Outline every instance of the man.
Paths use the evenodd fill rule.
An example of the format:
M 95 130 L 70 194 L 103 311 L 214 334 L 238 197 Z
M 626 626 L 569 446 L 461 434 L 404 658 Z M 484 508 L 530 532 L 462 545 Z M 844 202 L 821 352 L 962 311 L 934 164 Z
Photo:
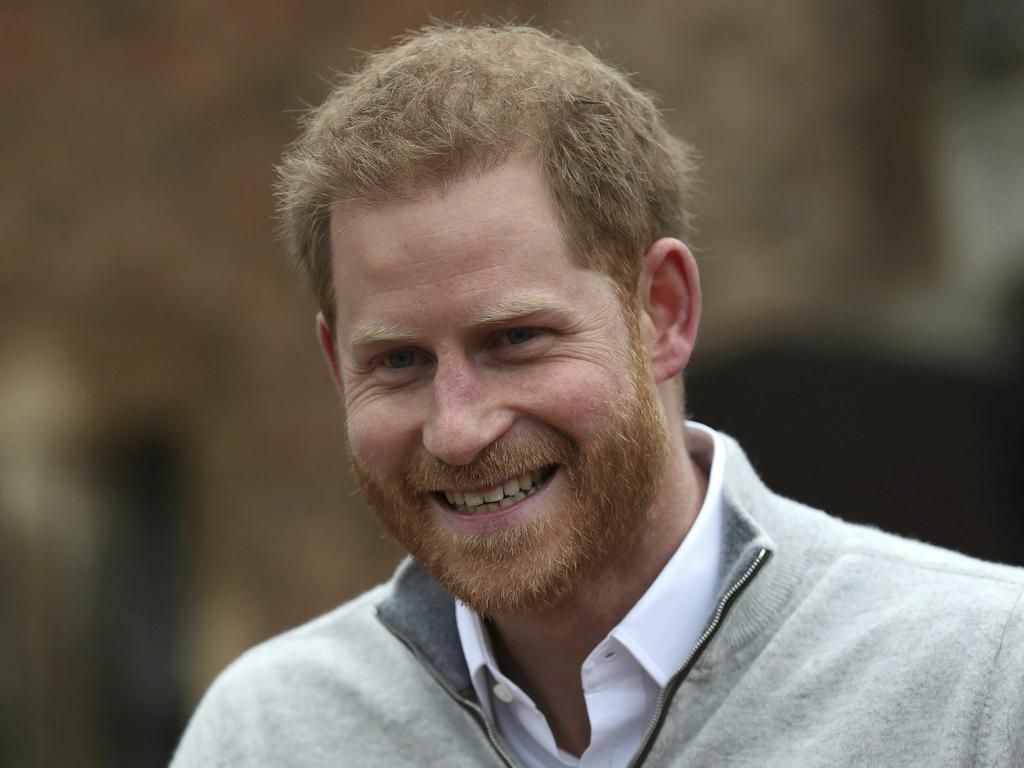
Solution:
M 692 153 L 668 133 L 650 99 L 585 50 L 529 28 L 430 28 L 369 59 L 314 111 L 281 165 L 280 201 L 286 242 L 309 275 L 319 302 L 318 335 L 344 407 L 353 468 L 368 502 L 411 556 L 391 582 L 244 655 L 217 680 L 194 716 L 175 758 L 176 765 L 779 765 L 1024 765 L 1024 574 L 837 521 L 767 491 L 734 441 L 684 420 L 680 377 L 695 343 L 701 300 L 696 263 L 680 239 Z

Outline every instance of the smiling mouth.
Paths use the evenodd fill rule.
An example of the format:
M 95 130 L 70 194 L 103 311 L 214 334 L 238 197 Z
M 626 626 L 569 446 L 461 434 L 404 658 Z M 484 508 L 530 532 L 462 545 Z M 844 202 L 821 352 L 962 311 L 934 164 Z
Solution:
M 460 491 L 454 490 L 438 491 L 433 494 L 441 503 L 457 513 L 469 515 L 493 511 L 510 507 L 536 492 L 548 482 L 558 469 L 557 463 L 548 466 L 525 472 L 498 485 L 474 491 Z

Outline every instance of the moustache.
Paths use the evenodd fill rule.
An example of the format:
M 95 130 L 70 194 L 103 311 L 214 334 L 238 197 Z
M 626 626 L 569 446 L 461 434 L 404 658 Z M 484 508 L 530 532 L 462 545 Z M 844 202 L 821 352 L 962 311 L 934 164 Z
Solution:
M 493 486 L 513 477 L 553 464 L 576 466 L 579 452 L 574 443 L 560 431 L 552 430 L 529 436 L 505 439 L 487 446 L 471 464 L 457 466 L 448 464 L 428 454 L 420 454 L 414 459 L 403 480 L 406 492 L 418 494 L 457 488 L 477 488 Z

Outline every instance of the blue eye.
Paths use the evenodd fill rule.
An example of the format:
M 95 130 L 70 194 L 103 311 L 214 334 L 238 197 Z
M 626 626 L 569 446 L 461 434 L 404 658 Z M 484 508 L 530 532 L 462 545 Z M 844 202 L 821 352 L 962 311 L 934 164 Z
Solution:
M 401 350 L 388 353 L 384 359 L 386 367 L 398 369 L 409 367 L 415 363 L 416 357 L 416 353 L 409 350 Z
M 528 328 L 514 328 L 504 332 L 505 340 L 510 344 L 522 344 L 532 339 L 536 334 L 535 330 Z

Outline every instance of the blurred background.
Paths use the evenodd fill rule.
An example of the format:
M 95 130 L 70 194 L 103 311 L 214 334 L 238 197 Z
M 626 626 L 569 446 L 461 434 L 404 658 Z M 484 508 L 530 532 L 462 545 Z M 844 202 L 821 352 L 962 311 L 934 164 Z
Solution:
M 1024 444 L 1024 6 L 1018 0 L 922 1 L 857 0 L 637 0 L 624 4 L 561 0 L 530 2 L 325 2 L 320 0 L 7 2 L 0 6 L 0 661 L 0 766 L 151 766 L 166 764 L 191 710 L 216 673 L 247 647 L 338 604 L 388 576 L 401 556 L 355 495 L 345 460 L 342 415 L 314 338 L 314 303 L 273 238 L 272 166 L 295 133 L 296 112 L 323 99 L 333 73 L 430 18 L 511 18 L 565 31 L 631 72 L 639 85 L 659 93 L 669 121 L 704 156 L 696 245 L 704 274 L 705 316 L 687 387 L 692 416 L 740 437 L 770 486 L 835 513 L 991 559 L 1024 564 L 1022 461 Z

